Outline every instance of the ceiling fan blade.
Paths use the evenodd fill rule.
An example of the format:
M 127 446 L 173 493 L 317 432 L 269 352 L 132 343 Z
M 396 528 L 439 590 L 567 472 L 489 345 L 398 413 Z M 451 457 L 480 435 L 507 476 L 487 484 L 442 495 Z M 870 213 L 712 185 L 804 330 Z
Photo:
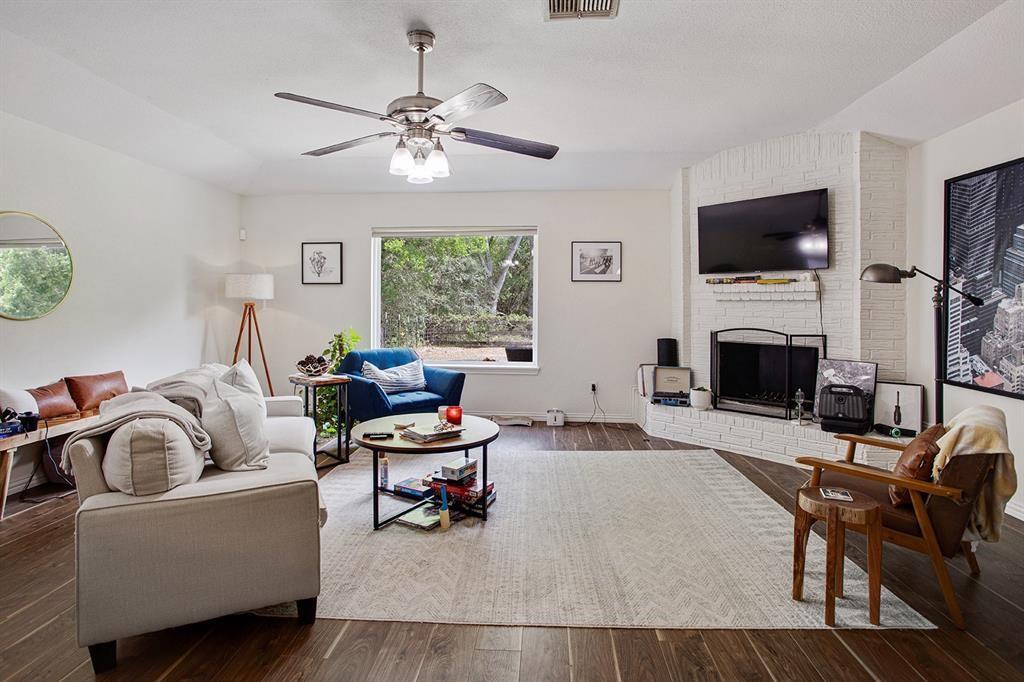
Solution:
M 425 115 L 425 120 L 429 122 L 434 121 L 439 130 L 449 130 L 451 125 L 457 121 L 505 102 L 509 99 L 494 87 L 483 83 L 477 83 L 432 108 Z
M 384 138 L 398 135 L 398 133 L 389 131 L 374 134 L 354 139 L 303 153 L 304 155 L 317 157 L 354 147 L 369 143 Z
M 284 92 L 279 92 L 274 95 L 279 98 L 320 107 L 367 117 L 389 123 L 404 130 L 404 125 L 397 120 L 387 115 L 316 99 Z
M 455 140 L 515 153 L 546 159 L 552 159 L 559 150 L 559 146 L 477 130 L 461 128 L 455 128 L 450 131 L 451 138 Z

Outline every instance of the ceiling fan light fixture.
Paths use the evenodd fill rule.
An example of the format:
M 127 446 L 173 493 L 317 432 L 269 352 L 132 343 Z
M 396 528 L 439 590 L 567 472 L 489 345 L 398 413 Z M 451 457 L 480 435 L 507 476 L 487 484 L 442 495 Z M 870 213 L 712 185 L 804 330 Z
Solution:
M 427 171 L 435 178 L 446 178 L 450 176 L 450 167 L 448 159 L 439 139 L 437 139 L 432 150 L 426 158 L 425 166 Z
M 414 184 L 427 184 L 433 182 L 434 177 L 427 168 L 426 159 L 422 150 L 417 150 L 414 156 L 414 165 L 407 177 L 408 182 Z
M 404 140 L 400 139 L 392 156 L 390 163 L 389 172 L 394 175 L 406 176 L 413 170 L 415 163 L 412 153 L 407 148 Z

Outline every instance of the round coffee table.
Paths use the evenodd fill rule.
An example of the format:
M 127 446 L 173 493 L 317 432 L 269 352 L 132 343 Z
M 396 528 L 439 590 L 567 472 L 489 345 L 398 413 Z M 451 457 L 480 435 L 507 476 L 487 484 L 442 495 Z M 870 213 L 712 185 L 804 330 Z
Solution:
M 393 415 L 361 423 L 352 428 L 352 437 L 356 444 L 371 450 L 373 465 L 373 514 L 374 530 L 380 529 L 423 505 L 434 503 L 432 498 L 421 501 L 400 512 L 381 520 L 379 516 L 379 491 L 390 492 L 379 485 L 379 458 L 382 453 L 417 454 L 433 454 L 465 451 L 467 458 L 471 449 L 482 447 L 481 476 L 485 493 L 487 481 L 488 444 L 497 439 L 500 433 L 500 427 L 489 419 L 464 414 L 461 425 L 464 430 L 459 436 L 436 442 L 423 444 L 403 439 L 399 435 L 401 430 L 394 427 L 396 423 L 406 424 L 413 423 L 419 426 L 438 424 L 437 412 Z M 487 520 L 487 495 L 483 494 L 479 503 L 467 507 L 471 511 L 478 511 L 483 521 Z M 388 439 L 366 439 L 365 433 L 393 433 L 393 437 Z
M 802 599 L 804 564 L 808 535 L 814 522 L 819 519 L 826 520 L 825 621 L 828 626 L 835 626 L 835 597 L 843 597 L 843 580 L 845 545 L 845 529 L 848 524 L 865 533 L 867 539 L 869 598 L 869 621 L 878 626 L 880 619 L 881 558 L 882 547 L 880 506 L 874 498 L 861 492 L 844 489 L 853 497 L 851 502 L 824 497 L 822 493 L 827 487 L 805 486 L 798 491 L 794 532 L 793 599 L 798 600 Z

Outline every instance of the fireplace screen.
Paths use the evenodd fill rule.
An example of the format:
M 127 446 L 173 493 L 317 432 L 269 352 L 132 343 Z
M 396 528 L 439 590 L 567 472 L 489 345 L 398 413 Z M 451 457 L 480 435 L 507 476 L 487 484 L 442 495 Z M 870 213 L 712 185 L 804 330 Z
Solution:
M 826 341 L 824 335 L 790 335 L 769 330 L 740 328 L 712 332 L 712 382 L 717 408 L 788 419 L 795 417 L 797 390 L 802 391 L 804 412 L 811 413 L 813 404 L 818 359 L 826 356 Z

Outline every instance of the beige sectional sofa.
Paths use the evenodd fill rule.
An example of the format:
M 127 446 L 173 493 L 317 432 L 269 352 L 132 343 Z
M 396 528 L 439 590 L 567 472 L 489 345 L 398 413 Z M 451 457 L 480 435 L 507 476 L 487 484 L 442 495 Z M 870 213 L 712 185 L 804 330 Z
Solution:
M 117 639 L 289 601 L 298 601 L 300 622 L 313 622 L 320 587 L 319 536 L 321 513 L 313 454 L 314 424 L 303 415 L 300 397 L 267 398 L 266 433 L 270 441 L 270 457 L 267 469 L 231 472 L 207 465 L 199 480 L 155 495 L 133 496 L 108 489 L 101 468 L 105 438 L 90 438 L 74 443 L 69 452 L 77 481 L 80 506 L 76 521 L 78 644 L 89 647 L 97 673 L 115 665 Z

